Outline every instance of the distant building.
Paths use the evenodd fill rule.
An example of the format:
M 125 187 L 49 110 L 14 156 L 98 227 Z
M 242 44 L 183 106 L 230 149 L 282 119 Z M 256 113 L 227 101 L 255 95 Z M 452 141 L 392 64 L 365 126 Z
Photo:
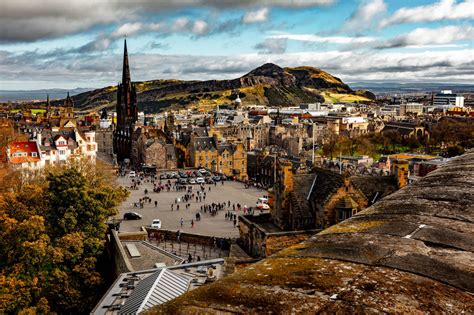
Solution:
M 404 116 L 409 113 L 418 115 L 422 115 L 423 113 L 423 104 L 417 103 L 408 103 L 404 104 L 400 104 L 400 116 Z
M 442 91 L 434 96 L 433 101 L 433 106 L 440 107 L 448 106 L 459 107 L 464 107 L 464 96 L 463 96 L 459 94 L 454 94 L 449 90 L 444 90 L 446 91 Z
M 77 159 L 84 158 L 95 163 L 98 148 L 94 131 L 80 131 L 76 128 L 72 129 L 63 129 L 55 128 L 51 130 L 44 130 L 41 132 L 35 132 L 31 141 L 13 142 L 9 143 L 7 150 L 8 162 L 15 168 L 20 169 L 37 170 L 49 165 L 63 164 L 72 158 Z

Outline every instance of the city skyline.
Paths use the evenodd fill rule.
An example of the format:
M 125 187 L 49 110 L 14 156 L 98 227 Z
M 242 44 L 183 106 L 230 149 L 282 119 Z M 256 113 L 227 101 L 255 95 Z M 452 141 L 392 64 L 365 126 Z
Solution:
M 0 68 L 3 74 L 0 80 L 0 90 L 85 87 L 93 88 L 116 84 L 120 77 L 121 66 L 120 57 L 123 38 L 127 36 L 133 81 L 171 78 L 197 80 L 235 78 L 266 62 L 272 62 L 282 66 L 313 66 L 325 70 L 349 83 L 357 81 L 446 82 L 469 83 L 473 78 L 474 51 L 472 41 L 474 37 L 474 0 L 410 1 L 371 0 L 357 1 L 318 0 L 276 1 L 181 1 L 142 1 L 132 4 L 120 1 L 70 1 L 66 4 L 55 0 L 38 1 L 33 4 L 23 1 L 6 1 L 1 2 L 0 25 Z

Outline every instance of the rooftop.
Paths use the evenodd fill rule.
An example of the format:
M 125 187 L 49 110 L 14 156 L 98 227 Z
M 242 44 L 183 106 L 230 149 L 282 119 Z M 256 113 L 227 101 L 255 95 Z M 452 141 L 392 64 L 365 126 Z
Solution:
M 154 268 L 140 271 L 125 273 L 121 274 L 115 281 L 93 310 L 91 313 L 96 315 L 109 314 L 136 314 L 175 298 L 188 291 L 214 281 L 222 277 L 224 273 L 223 265 L 224 259 L 209 260 L 173 266 L 165 268 Z
M 183 259 L 164 250 L 152 244 L 145 241 L 136 241 L 128 240 L 126 241 L 121 241 L 128 259 L 134 271 L 135 270 L 142 270 L 154 268 L 156 263 L 163 263 L 168 266 L 176 265 L 182 263 Z M 135 257 L 132 257 L 129 249 L 128 249 L 130 245 L 136 249 L 138 253 Z

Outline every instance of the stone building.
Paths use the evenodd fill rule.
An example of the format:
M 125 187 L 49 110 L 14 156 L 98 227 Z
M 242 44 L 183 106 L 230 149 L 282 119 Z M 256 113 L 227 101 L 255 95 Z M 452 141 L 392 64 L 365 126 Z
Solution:
M 341 174 L 322 168 L 315 168 L 314 173 L 308 174 L 287 175 L 293 177 L 293 184 L 289 186 L 278 185 L 275 194 L 275 205 L 273 215 L 276 224 L 285 230 L 324 228 L 338 223 L 348 218 L 398 189 L 397 180 L 392 176 L 352 176 Z
M 96 130 L 96 140 L 98 148 L 98 152 L 108 156 L 112 156 L 113 154 L 113 130 L 110 128 L 106 129 L 100 129 Z
M 160 129 L 145 127 L 139 127 L 134 132 L 132 138 L 132 145 L 131 160 L 134 166 L 138 168 L 144 165 L 156 167 L 156 169 L 173 169 L 177 168 L 177 159 L 174 145 L 164 131 Z
M 240 180 L 247 180 L 247 156 L 243 144 L 239 142 L 233 143 L 220 143 L 218 140 L 216 135 L 212 137 L 206 136 L 197 136 L 193 134 L 190 139 L 189 148 L 190 166 L 197 168 L 203 167 L 217 173 L 220 173 L 229 177 L 234 177 Z

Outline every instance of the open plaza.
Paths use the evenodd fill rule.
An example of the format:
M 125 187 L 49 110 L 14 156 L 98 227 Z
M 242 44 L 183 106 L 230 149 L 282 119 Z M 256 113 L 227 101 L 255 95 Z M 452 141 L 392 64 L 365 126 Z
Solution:
M 136 220 L 123 220 L 120 225 L 120 231 L 125 232 L 139 231 L 142 226 L 150 226 L 153 220 L 157 219 L 161 220 L 161 229 L 211 236 L 230 238 L 239 237 L 238 223 L 234 226 L 234 216 L 238 221 L 238 216 L 244 214 L 244 207 L 253 208 L 256 214 L 261 212 L 254 208 L 259 197 L 266 195 L 267 191 L 251 187 L 247 187 L 241 182 L 229 180 L 212 184 L 204 184 L 202 190 L 200 185 L 186 185 L 184 190 L 177 191 L 174 186 L 176 179 L 170 179 L 171 186 L 170 190 L 164 189 L 159 192 L 154 192 L 154 184 L 152 179 L 143 179 L 136 189 L 130 189 L 130 196 L 119 208 L 119 213 L 114 219 L 123 219 L 125 213 L 137 211 L 143 218 Z M 128 174 L 117 179 L 118 184 L 129 189 L 139 178 L 131 178 Z M 201 211 L 201 207 L 224 203 L 226 205 L 214 215 L 207 211 Z M 189 189 L 191 189 L 190 195 L 195 194 L 186 203 L 183 199 Z M 162 185 L 168 184 L 168 179 L 161 179 Z M 200 190 L 201 200 L 195 200 Z M 140 207 L 140 200 L 145 197 L 147 197 Z M 232 214 L 232 218 L 226 218 L 226 214 Z M 199 212 L 200 220 L 196 220 L 196 216 Z M 241 205 L 240 211 L 236 205 Z M 161 182 L 157 178 L 156 183 Z M 186 209 L 186 204 L 190 205 Z

